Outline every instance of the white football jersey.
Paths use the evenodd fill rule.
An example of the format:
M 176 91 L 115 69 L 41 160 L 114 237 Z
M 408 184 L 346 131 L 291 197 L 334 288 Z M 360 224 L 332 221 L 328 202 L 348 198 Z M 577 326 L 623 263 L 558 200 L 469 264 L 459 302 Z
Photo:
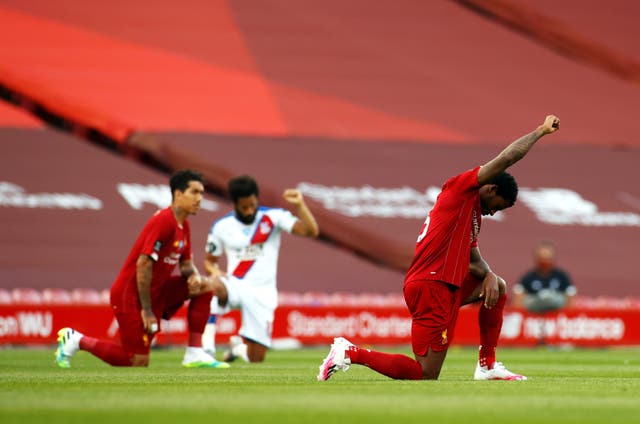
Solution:
M 214 222 L 207 238 L 206 252 L 214 256 L 220 256 L 224 253 L 227 259 L 227 274 L 231 275 L 248 284 L 257 286 L 268 285 L 276 286 L 277 265 L 282 231 L 290 233 L 297 219 L 292 213 L 284 209 L 262 207 L 258 209 L 254 222 L 247 225 L 238 220 L 233 212 Z

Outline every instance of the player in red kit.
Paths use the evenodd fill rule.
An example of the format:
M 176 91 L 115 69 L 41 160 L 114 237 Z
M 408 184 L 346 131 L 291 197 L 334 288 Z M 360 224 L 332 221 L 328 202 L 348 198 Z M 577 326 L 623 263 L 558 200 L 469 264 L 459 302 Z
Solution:
M 151 217 L 138 237 L 111 289 L 111 305 L 119 325 L 120 344 L 107 340 L 102 340 L 86 336 L 68 327 L 59 330 L 56 363 L 63 368 L 69 368 L 71 356 L 78 350 L 85 350 L 109 364 L 115 366 L 148 366 L 151 341 L 160 329 L 160 319 L 168 319 L 175 314 L 185 301 L 190 299 L 188 310 L 189 342 L 183 361 L 185 367 L 229 367 L 226 363 L 218 362 L 202 349 L 201 340 L 208 316 L 212 292 L 203 287 L 200 275 L 193 263 L 189 222 L 186 217 L 198 213 L 204 190 L 201 174 L 190 170 L 176 172 L 169 181 L 172 194 L 172 204 Z M 177 266 L 181 272 L 179 276 L 170 275 Z
M 361 364 L 391 378 L 416 380 L 438 378 L 450 344 L 452 340 L 459 307 L 465 304 L 482 300 L 479 315 L 481 342 L 479 358 L 474 375 L 475 380 L 526 380 L 524 376 L 512 373 L 496 360 L 496 349 L 502 324 L 502 315 L 506 299 L 506 282 L 495 274 L 481 256 L 478 246 L 478 239 L 483 215 L 492 215 L 498 211 L 511 207 L 516 201 L 518 188 L 514 178 L 504 171 L 524 157 L 541 137 L 559 130 L 559 119 L 550 114 L 537 129 L 513 142 L 497 156 L 485 164 L 451 178 L 446 181 L 418 236 L 413 261 L 406 275 L 403 288 L 405 300 L 412 317 L 412 346 L 415 359 L 399 354 L 390 354 L 359 348 L 342 337 L 335 338 L 329 353 L 319 368 L 318 381 L 326 380 L 338 370 L 346 371 L 352 364 Z

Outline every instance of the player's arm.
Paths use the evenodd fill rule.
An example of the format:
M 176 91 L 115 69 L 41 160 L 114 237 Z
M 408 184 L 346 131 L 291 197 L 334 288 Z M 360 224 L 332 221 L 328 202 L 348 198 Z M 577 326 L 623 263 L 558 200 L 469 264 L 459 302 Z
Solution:
M 180 273 L 183 278 L 188 280 L 192 275 L 198 275 L 199 273 L 197 269 L 194 264 L 192 259 L 187 259 L 185 260 L 181 260 L 179 264 L 179 267 Z
M 294 225 L 291 232 L 296 235 L 307 237 L 317 237 L 319 234 L 319 228 L 315 218 L 305 203 L 302 193 L 296 189 L 288 189 L 284 191 L 283 198 L 289 203 L 296 207 L 296 215 L 298 219 Z
M 213 276 L 220 276 L 226 274 L 220 269 L 219 262 L 220 257 L 209 253 L 207 253 L 204 262 L 204 268 L 208 275 Z
M 142 254 L 139 257 L 136 264 L 136 274 L 138 294 L 141 307 L 141 315 L 145 332 L 150 333 L 154 333 L 158 327 L 157 320 L 152 311 L 151 298 L 151 284 L 153 272 L 153 260 L 147 255 Z
M 560 122 L 558 117 L 552 115 L 548 115 L 543 123 L 532 132 L 521 137 L 513 142 L 508 146 L 497 156 L 482 166 L 478 173 L 478 183 L 480 186 L 490 183 L 495 177 L 503 172 L 512 165 L 522 159 L 529 151 L 537 141 L 545 135 L 558 131 Z
M 477 246 L 471 248 L 469 270 L 470 273 L 475 277 L 483 281 L 479 297 L 484 299 L 484 303 L 485 307 L 490 308 L 496 304 L 500 295 L 499 280 L 501 278 L 492 272 L 487 262 L 481 256 L 479 248 Z
M 195 295 L 200 293 L 202 289 L 202 279 L 192 259 L 186 259 L 180 261 L 179 268 L 181 275 L 187 282 L 189 289 L 190 295 Z
M 471 250 L 470 257 L 469 272 L 475 277 L 480 280 L 484 280 L 484 279 L 489 272 L 491 272 L 490 266 L 488 264 L 483 258 L 478 247 L 472 247 Z

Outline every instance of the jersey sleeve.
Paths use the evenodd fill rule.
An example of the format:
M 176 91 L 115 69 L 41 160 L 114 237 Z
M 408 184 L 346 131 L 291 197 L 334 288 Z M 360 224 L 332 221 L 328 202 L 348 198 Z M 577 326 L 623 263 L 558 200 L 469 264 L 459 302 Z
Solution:
M 458 187 L 460 192 L 466 192 L 470 190 L 475 190 L 479 188 L 478 179 L 478 173 L 481 166 L 478 166 L 459 175 Z
M 478 173 L 481 166 L 476 166 L 478 167 L 473 168 L 451 178 L 444 183 L 443 189 L 451 190 L 459 193 L 463 193 L 471 190 L 475 190 L 479 188 L 478 179 Z
M 152 217 L 143 230 L 143 241 L 140 253 L 149 256 L 154 262 L 158 260 L 160 250 L 168 243 L 172 242 L 173 232 L 173 228 L 167 220 L 163 219 L 162 215 L 158 213 Z
M 287 233 L 291 233 L 294 225 L 298 219 L 289 211 L 285 209 L 272 209 L 270 215 L 274 221 L 274 225 Z
M 223 243 L 220 237 L 219 231 L 220 227 L 216 221 L 212 226 L 207 238 L 205 249 L 206 253 L 215 256 L 221 256 L 223 252 Z

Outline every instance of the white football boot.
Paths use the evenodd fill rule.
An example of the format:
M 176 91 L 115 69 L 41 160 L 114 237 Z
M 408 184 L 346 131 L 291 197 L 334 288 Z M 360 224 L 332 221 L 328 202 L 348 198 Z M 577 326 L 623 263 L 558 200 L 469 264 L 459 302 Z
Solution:
M 351 347 L 355 345 L 342 337 L 335 338 L 328 355 L 319 367 L 319 372 L 317 376 L 317 381 L 327 381 L 333 374 L 339 370 L 345 372 L 350 368 L 351 362 L 350 358 L 346 355 L 346 351 Z
M 62 368 L 70 368 L 71 366 L 70 361 L 72 357 L 79 349 L 79 345 L 80 339 L 84 336 L 70 327 L 66 327 L 59 330 L 57 334 L 57 349 L 55 352 L 55 356 L 57 365 Z
M 488 367 L 479 365 L 481 364 L 478 361 L 474 374 L 474 380 L 499 380 L 518 381 L 522 381 L 527 380 L 527 376 L 516 374 L 510 371 L 500 362 L 495 362 L 490 370 Z

